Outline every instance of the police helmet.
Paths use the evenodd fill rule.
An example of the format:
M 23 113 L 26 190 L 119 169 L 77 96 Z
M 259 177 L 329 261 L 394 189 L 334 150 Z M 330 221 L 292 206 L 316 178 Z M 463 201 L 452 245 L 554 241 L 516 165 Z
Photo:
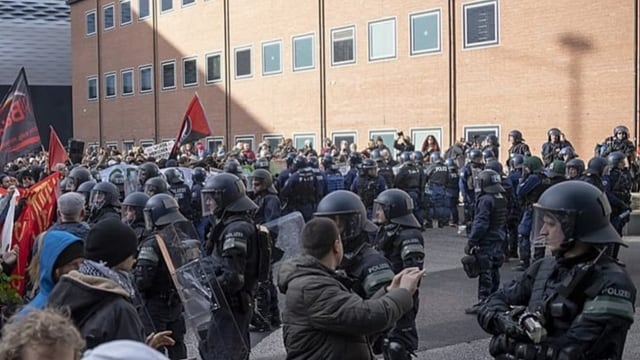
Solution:
M 406 152 L 402 152 L 399 158 L 400 159 L 400 163 L 407 163 L 411 161 L 412 153 L 410 152 L 404 151 Z
M 412 155 L 413 157 L 413 161 L 415 161 L 417 163 L 422 163 L 424 159 L 424 156 L 422 152 L 420 151 L 414 151 Z
M 319 168 L 319 162 L 317 156 L 309 156 L 307 160 L 309 167 L 317 169 Z
M 196 183 L 203 183 L 206 179 L 207 173 L 205 169 L 201 167 L 197 167 L 193 169 L 192 178 L 193 182 Z
M 116 185 L 117 188 L 119 192 L 119 199 L 123 201 L 125 194 L 125 178 L 124 176 L 121 172 L 117 171 L 112 173 L 109 177 L 109 182 L 115 185 Z
M 126 196 L 122 203 L 122 210 L 121 214 L 122 218 L 122 221 L 130 225 L 131 224 L 137 221 L 144 221 L 144 216 L 143 209 L 144 209 L 150 197 L 142 192 L 133 192 Z M 135 213 L 135 218 L 129 218 L 127 212 L 127 208 L 132 209 Z
M 509 132 L 508 136 L 512 138 L 517 142 L 521 142 L 524 141 L 523 136 L 521 131 L 517 130 L 513 130 Z
M 585 169 L 585 165 L 583 160 L 576 158 L 575 158 L 566 162 L 565 166 L 566 172 L 566 177 L 570 179 L 573 179 L 579 176 L 583 173 Z M 576 170 L 572 173 L 571 169 L 575 169 Z
M 95 185 L 91 191 L 90 206 L 93 209 L 99 209 L 105 206 L 110 206 L 115 207 L 120 206 L 119 198 L 120 194 L 118 188 L 113 184 L 109 182 L 100 182 Z
M 456 171 L 457 173 L 458 166 L 455 160 L 451 158 L 445 160 L 445 164 L 447 167 L 449 171 Z
M 68 176 L 68 181 L 66 187 L 67 191 L 75 191 L 79 185 L 87 181 L 91 180 L 92 177 L 90 172 L 87 168 L 81 167 L 74 167 L 70 172 Z
M 477 149 L 471 149 L 468 154 L 468 158 L 470 162 L 478 164 L 482 164 L 483 160 L 483 152 Z
M 566 160 L 571 159 L 577 157 L 577 156 L 573 148 L 569 146 L 565 146 L 560 150 L 559 155 L 560 157 L 565 159 Z
M 496 155 L 492 149 L 488 148 L 482 151 L 482 156 L 485 162 L 485 163 L 491 160 L 496 158 Z
M 155 163 L 151 162 L 147 162 L 140 165 L 138 169 L 138 180 L 140 185 L 144 185 L 148 179 L 159 176 L 160 172 L 159 167 Z
M 625 135 L 625 138 L 628 138 L 629 134 L 629 128 L 623 125 L 617 125 L 613 130 L 613 135 L 615 136 L 619 134 L 621 134 Z
M 524 167 L 528 168 L 531 173 L 540 173 L 544 170 L 542 161 L 539 157 L 535 156 L 525 157 L 523 164 L 523 168 Z
M 614 244 L 625 245 L 610 221 L 611 207 L 604 192 L 600 191 L 597 187 L 583 181 L 569 180 L 552 186 L 545 191 L 534 205 L 534 223 L 533 234 L 534 244 L 548 243 L 547 236 L 551 236 L 545 230 L 554 223 L 560 224 L 564 237 L 561 248 L 565 251 L 571 248 L 576 240 L 585 243 L 597 245 Z
M 499 140 L 497 136 L 493 134 L 488 134 L 485 139 L 486 143 L 487 143 L 494 146 L 499 146 Z
M 513 154 L 512 153 L 510 161 L 510 165 L 509 163 L 511 169 L 520 169 L 523 167 L 524 161 L 524 156 L 520 154 Z
M 502 180 L 500 174 L 493 170 L 489 169 L 485 169 L 480 172 L 477 176 L 475 183 L 475 192 L 482 193 L 487 193 L 491 194 L 500 193 L 505 191 L 501 184 Z
M 242 174 L 242 169 L 240 164 L 238 160 L 234 158 L 230 158 L 225 161 L 223 168 L 223 172 L 238 175 Z
M 435 151 L 430 154 L 430 163 L 435 164 L 440 164 L 444 161 L 443 160 L 439 151 Z
M 552 178 L 556 178 L 565 177 L 566 170 L 566 166 L 564 161 L 558 160 L 554 160 L 544 172 L 547 177 Z
M 293 170 L 296 171 L 307 167 L 307 161 L 305 157 L 301 155 L 300 155 L 296 157 L 293 162 Z
M 93 179 L 97 182 L 101 182 L 102 180 L 100 172 L 96 169 L 91 169 L 90 172 Z
M 334 161 L 332 156 L 330 155 L 326 155 L 323 157 L 322 164 L 324 169 L 326 170 L 330 169 L 334 165 Z
M 622 152 L 618 151 L 614 151 L 607 156 L 607 162 L 610 168 L 615 168 L 620 166 L 620 164 L 624 165 L 624 161 L 626 160 L 626 157 Z
M 258 208 L 254 202 L 246 196 L 246 189 L 243 181 L 235 175 L 226 173 L 222 173 L 209 178 L 206 182 L 201 191 L 203 211 L 203 215 L 208 215 L 213 214 L 217 216 L 223 215 L 225 211 L 234 212 L 244 212 L 254 210 Z
M 70 181 L 68 177 L 66 177 L 60 181 L 58 186 L 62 194 L 63 193 L 69 192 L 71 191 L 70 188 L 69 183 Z
M 80 184 L 75 191 L 81 194 L 85 197 L 85 206 L 89 206 L 91 192 L 97 183 L 96 181 L 90 180 Z
M 600 175 L 602 175 L 607 164 L 607 159 L 598 156 L 590 159 L 587 164 L 587 169 L 586 171 L 591 174 Z
M 371 150 L 370 154 L 370 158 L 377 161 L 379 159 L 381 159 L 381 150 L 377 148 L 376 148 L 372 150 Z
M 501 175 L 503 175 L 503 168 L 502 164 L 498 161 L 494 159 L 492 159 L 485 164 L 485 169 L 492 170 Z
M 334 219 L 339 227 L 342 240 L 346 245 L 353 240 L 357 239 L 363 231 L 368 232 L 372 232 L 377 231 L 377 227 L 367 218 L 367 211 L 359 196 L 350 191 L 344 190 L 336 190 L 325 196 L 317 205 L 317 210 L 314 214 L 315 217 L 326 217 Z
M 182 172 L 178 169 L 174 167 L 172 168 L 168 168 L 164 173 L 166 180 L 169 184 L 180 184 L 184 183 L 184 180 Z
M 257 169 L 253 171 L 251 177 L 253 182 L 253 186 L 255 190 L 255 184 L 257 181 L 261 185 L 263 190 L 267 191 L 273 194 L 278 194 L 273 184 L 273 178 L 270 172 L 264 169 Z
M 168 193 L 168 185 L 165 179 L 159 176 L 151 178 L 146 181 L 144 187 L 144 191 L 148 196 L 152 196 L 161 193 Z
M 392 223 L 417 228 L 421 228 L 420 224 L 413 213 L 413 200 L 405 191 L 398 189 L 389 189 L 380 193 L 374 201 L 373 214 L 375 223 L 380 224 Z
M 268 158 L 264 157 L 261 157 L 257 159 L 254 165 L 254 169 L 262 169 L 269 170 L 270 166 L 270 162 Z
M 293 166 L 293 162 L 297 156 L 297 153 L 293 152 L 289 152 L 286 157 L 286 161 L 287 167 L 291 167 Z
M 547 133 L 549 140 L 550 140 L 552 136 L 556 136 L 560 137 L 561 135 L 561 131 L 557 128 L 550 128 Z
M 360 153 L 358 152 L 351 152 L 349 155 L 349 164 L 352 166 L 354 166 L 361 163 L 362 162 L 362 158 Z
M 146 228 L 149 230 L 153 230 L 158 227 L 178 222 L 187 221 L 187 219 L 180 213 L 178 204 L 175 198 L 168 194 L 160 193 L 150 197 L 146 203 L 143 210 Z

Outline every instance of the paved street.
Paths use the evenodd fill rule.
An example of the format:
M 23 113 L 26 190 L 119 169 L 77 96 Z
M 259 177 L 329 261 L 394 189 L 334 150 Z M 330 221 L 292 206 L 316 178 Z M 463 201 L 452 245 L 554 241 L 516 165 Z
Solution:
M 468 280 L 462 270 L 459 262 L 465 242 L 465 238 L 457 234 L 456 229 L 448 228 L 442 229 L 431 229 L 424 233 L 427 250 L 427 275 L 421 285 L 420 291 L 421 307 L 417 321 L 420 340 L 418 359 L 492 359 L 488 354 L 489 336 L 480 329 L 474 316 L 464 314 L 464 308 L 476 302 L 477 280 Z M 285 354 L 282 342 L 281 330 L 268 334 L 253 334 L 252 343 L 253 347 L 251 359 L 259 360 L 283 359 Z M 630 248 L 622 250 L 622 259 L 627 266 L 637 287 L 640 281 L 640 237 L 629 237 Z M 636 316 L 636 321 L 627 340 L 624 359 L 640 359 L 640 317 Z M 518 274 L 510 270 L 515 263 L 504 265 L 501 272 L 503 282 L 511 279 Z

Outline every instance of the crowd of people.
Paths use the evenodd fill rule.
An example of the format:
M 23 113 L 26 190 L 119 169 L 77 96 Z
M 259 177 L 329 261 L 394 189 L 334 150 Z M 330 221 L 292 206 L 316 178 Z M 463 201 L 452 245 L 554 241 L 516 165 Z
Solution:
M 381 138 L 372 139 L 364 150 L 345 142 L 336 146 L 328 138 L 318 151 L 308 142 L 297 150 L 290 139 L 283 139 L 275 150 L 262 142 L 256 151 L 241 142 L 228 152 L 223 146 L 211 153 L 200 143 L 185 145 L 174 159 L 153 159 L 142 148 L 123 153 L 115 149 L 88 148 L 80 164 L 59 164 L 55 170 L 61 174 L 56 221 L 36 239 L 31 253 L 24 307 L 4 326 L 1 347 L 15 346 L 5 354 L 25 354 L 25 339 L 14 341 L 19 326 L 40 328 L 30 322 L 54 322 L 65 329 L 67 358 L 76 358 L 82 349 L 94 349 L 91 354 L 115 341 L 130 340 L 161 350 L 172 360 L 186 357 L 185 333 L 194 322 L 174 270 L 197 257 L 204 287 L 225 301 L 210 305 L 210 317 L 194 326 L 202 359 L 246 359 L 250 350 L 249 331 L 268 331 L 282 326 L 287 359 L 371 359 L 378 353 L 391 360 L 410 359 L 419 347 L 415 319 L 420 307 L 418 290 L 427 256 L 424 246 L 430 228 L 450 226 L 466 231 L 468 242 L 462 262 L 467 275 L 478 278 L 478 302 L 465 311 L 477 315 L 482 328 L 495 335 L 491 355 L 547 359 L 620 358 L 633 314 L 635 287 L 617 261 L 623 227 L 629 220 L 636 162 L 635 147 L 625 126 L 617 126 L 613 135 L 597 146 L 594 156 L 585 164 L 559 129 L 550 129 L 540 156 L 533 155 L 519 130 L 509 132 L 508 160 L 498 161 L 500 142 L 495 134 L 469 142 L 461 140 L 442 153 L 434 136 L 427 137 L 419 149 L 400 131 L 390 149 Z M 14 191 L 30 187 L 50 173 L 45 153 L 20 158 L 5 166 L 0 182 L 7 193 L 0 200 L 0 214 L 6 215 Z M 269 232 L 258 226 L 299 211 L 305 223 L 300 235 L 301 254 L 284 260 L 275 279 L 269 266 L 278 259 L 277 229 Z M 511 258 L 518 259 L 522 278 L 499 291 L 501 266 Z M 100 178 L 100 170 L 127 164 L 135 167 L 136 176 Z M 170 234 L 176 234 L 184 263 L 174 263 L 163 240 Z M 15 249 L 5 252 L 0 266 L 9 275 L 17 260 Z M 532 337 L 527 318 L 546 330 L 544 340 Z M 40 346 L 55 347 L 55 334 L 47 334 Z M 286 297 L 284 310 L 278 307 L 278 291 Z M 71 321 L 56 313 L 49 309 L 66 310 Z M 523 306 L 516 315 L 510 306 Z M 574 269 L 589 269 L 578 276 Z M 22 211 L 17 203 L 14 218 Z M 191 168 L 188 180 L 184 168 Z

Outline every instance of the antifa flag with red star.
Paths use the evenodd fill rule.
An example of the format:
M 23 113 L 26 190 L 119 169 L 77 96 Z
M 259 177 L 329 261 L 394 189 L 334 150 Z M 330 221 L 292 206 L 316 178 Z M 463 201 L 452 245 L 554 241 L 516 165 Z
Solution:
M 38 152 L 41 148 L 41 140 L 39 134 L 33 109 L 33 105 L 29 91 L 26 76 L 25 69 L 22 67 L 15 81 L 5 97 L 0 104 L 0 165 L 4 165 L 17 158 L 30 152 Z
M 212 134 L 205 112 L 204 108 L 197 94 L 195 94 L 188 107 L 184 117 L 173 148 L 171 154 L 170 158 L 174 159 L 176 158 L 179 147 L 187 143 L 191 143 L 208 136 Z

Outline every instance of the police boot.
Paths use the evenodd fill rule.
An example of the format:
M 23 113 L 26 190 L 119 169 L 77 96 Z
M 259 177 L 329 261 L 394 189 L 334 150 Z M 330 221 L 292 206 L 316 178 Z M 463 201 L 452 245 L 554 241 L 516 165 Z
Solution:
M 400 343 L 393 340 L 385 339 L 383 343 L 383 348 L 384 350 L 383 355 L 385 360 L 411 360 L 411 353 L 405 348 L 403 344 Z

